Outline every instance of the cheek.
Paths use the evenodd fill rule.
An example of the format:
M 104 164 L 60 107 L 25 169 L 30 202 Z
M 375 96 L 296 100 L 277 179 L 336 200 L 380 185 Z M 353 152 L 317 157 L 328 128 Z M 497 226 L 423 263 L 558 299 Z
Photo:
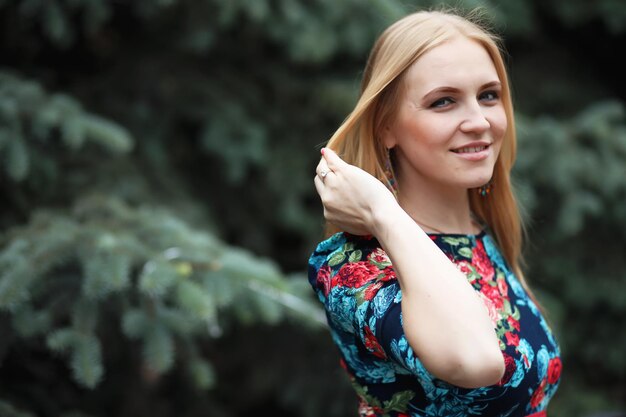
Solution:
M 506 116 L 504 109 L 500 107 L 492 116 L 490 119 L 490 123 L 494 138 L 499 141 L 502 140 L 507 130 L 508 124 Z
M 406 126 L 404 139 L 404 143 L 409 153 L 414 152 L 426 153 L 431 158 L 445 148 L 446 150 L 450 140 L 454 135 L 455 131 L 455 125 L 448 120 L 441 120 L 443 118 L 431 117 L 419 119 Z
M 508 123 L 507 120 L 506 115 L 503 110 L 498 116 L 498 117 L 493 119 L 491 123 L 492 133 L 494 141 L 495 153 L 495 158 L 497 159 L 501 151 L 504 140 L 504 137 L 507 132 Z

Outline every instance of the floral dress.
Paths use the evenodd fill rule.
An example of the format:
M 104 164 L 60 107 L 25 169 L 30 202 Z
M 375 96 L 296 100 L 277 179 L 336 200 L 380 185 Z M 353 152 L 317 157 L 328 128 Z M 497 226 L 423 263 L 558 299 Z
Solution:
M 497 334 L 505 364 L 505 374 L 496 385 L 472 389 L 458 387 L 437 378 L 427 371 L 409 345 L 403 332 L 401 304 L 402 294 L 391 262 L 375 237 L 339 233 L 320 243 L 309 259 L 309 280 L 320 301 L 324 304 L 331 335 L 340 353 L 342 366 L 347 372 L 358 395 L 360 416 L 401 417 L 444 417 L 487 416 L 500 417 L 545 416 L 545 410 L 559 383 L 561 368 L 559 348 L 543 316 L 507 265 L 491 236 L 483 231 L 477 235 L 431 234 L 431 238 L 465 275 L 487 307 Z

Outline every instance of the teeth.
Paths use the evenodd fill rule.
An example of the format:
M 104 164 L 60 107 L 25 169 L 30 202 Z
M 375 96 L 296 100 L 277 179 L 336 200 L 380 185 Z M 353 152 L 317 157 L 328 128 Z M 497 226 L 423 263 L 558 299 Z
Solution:
M 488 147 L 484 146 L 479 146 L 481 147 L 467 147 L 455 150 L 453 150 L 453 152 L 458 153 L 468 153 L 479 152 L 484 150 Z

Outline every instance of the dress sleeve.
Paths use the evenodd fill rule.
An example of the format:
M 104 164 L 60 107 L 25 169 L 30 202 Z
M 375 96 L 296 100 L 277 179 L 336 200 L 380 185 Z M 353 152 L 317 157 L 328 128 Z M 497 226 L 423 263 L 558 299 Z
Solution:
M 320 300 L 324 305 L 330 326 L 353 335 L 361 347 L 379 360 L 392 361 L 406 372 L 420 374 L 425 372 L 422 365 L 416 358 L 406 340 L 402 325 L 401 300 L 402 296 L 395 272 L 388 256 L 373 237 L 356 237 L 345 234 L 337 234 L 320 244 L 309 261 L 309 280 Z

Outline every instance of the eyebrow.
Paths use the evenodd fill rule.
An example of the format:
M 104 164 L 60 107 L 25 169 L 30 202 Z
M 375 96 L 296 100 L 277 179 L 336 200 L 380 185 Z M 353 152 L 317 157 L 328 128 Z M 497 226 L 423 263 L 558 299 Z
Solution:
M 426 99 L 431 96 L 438 93 L 456 93 L 460 91 L 460 89 L 454 87 L 448 86 L 441 86 L 431 90 L 423 96 L 423 99 Z M 497 88 L 501 88 L 501 84 L 500 81 L 491 81 L 480 86 L 479 90 L 484 90 L 484 89 L 496 87 Z

